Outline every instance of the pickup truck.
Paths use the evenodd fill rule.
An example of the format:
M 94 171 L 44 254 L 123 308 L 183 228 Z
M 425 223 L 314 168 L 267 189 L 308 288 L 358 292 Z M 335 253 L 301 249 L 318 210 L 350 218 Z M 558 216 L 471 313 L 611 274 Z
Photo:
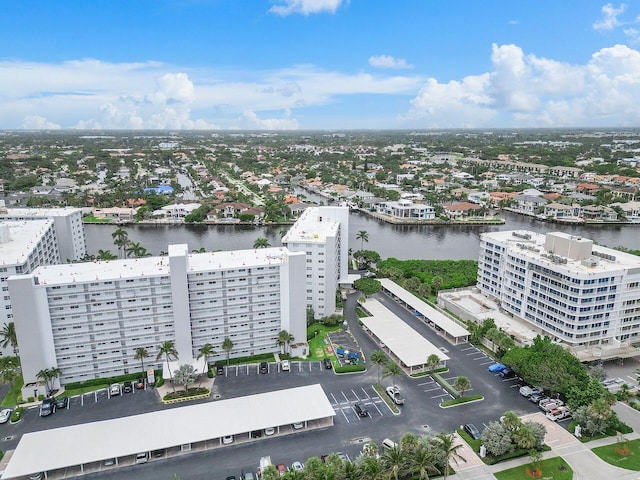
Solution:
M 398 387 L 399 386 L 394 385 L 386 388 L 386 392 L 387 394 L 396 405 L 403 405 L 404 403 L 404 398 L 400 395 L 400 391 Z
M 526 385 L 520 387 L 519 391 L 520 395 L 529 398 L 532 394 L 537 393 L 542 393 L 543 389 L 540 387 L 534 387 Z
M 553 421 L 557 421 L 571 416 L 571 412 L 569 408 L 565 406 L 560 406 L 547 412 L 545 416 L 549 419 Z
M 544 411 L 549 412 L 554 409 L 564 406 L 564 402 L 562 400 L 556 399 L 547 399 L 549 400 L 544 400 L 539 403 L 539 407 Z

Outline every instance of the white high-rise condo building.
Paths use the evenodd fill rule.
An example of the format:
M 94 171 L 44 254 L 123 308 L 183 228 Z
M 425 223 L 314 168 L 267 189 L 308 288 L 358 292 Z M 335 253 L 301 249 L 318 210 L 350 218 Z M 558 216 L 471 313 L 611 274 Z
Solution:
M 135 372 L 140 369 L 140 362 L 133 358 L 137 347 L 145 347 L 151 356 L 144 363 L 156 368 L 161 365 L 156 360 L 158 346 L 165 341 L 174 341 L 181 362 L 192 363 L 202 345 L 210 342 L 217 353 L 210 360 L 227 358 L 221 344 L 227 336 L 233 343 L 231 358 L 278 351 L 277 338 L 280 330 L 286 330 L 297 339 L 306 339 L 305 294 L 305 255 L 280 248 L 189 254 L 188 245 L 170 245 L 168 256 L 49 266 L 38 268 L 28 275 L 15 275 L 8 280 L 21 356 L 26 396 L 33 396 L 37 372 L 54 366 L 61 370 L 60 384 Z
M 66 262 L 83 258 L 87 254 L 84 226 L 82 220 L 83 216 L 82 209 L 73 207 L 57 208 L 5 208 L 4 201 L 0 201 L 0 221 L 5 220 L 31 220 L 52 219 L 54 223 L 55 233 L 60 256 L 62 262 Z
M 283 238 L 282 242 L 290 251 L 306 252 L 306 272 L 305 293 L 304 297 L 308 308 L 312 308 L 316 319 L 333 314 L 336 309 L 336 293 L 340 283 L 348 282 L 348 257 L 349 213 L 348 207 L 308 207 Z
M 39 266 L 59 263 L 60 260 L 53 219 L 28 221 L 0 221 L 0 286 L 1 290 L 0 303 L 0 328 L 7 323 L 13 322 L 13 313 L 7 280 L 11 275 L 30 273 Z M 0 355 L 13 355 L 12 348 L 0 349 Z
M 544 235 L 526 231 L 504 231 L 481 234 L 477 287 L 481 292 L 498 300 L 505 311 L 536 326 L 551 337 L 573 346 L 602 345 L 618 346 L 640 341 L 640 257 L 593 244 L 592 240 L 557 232 Z

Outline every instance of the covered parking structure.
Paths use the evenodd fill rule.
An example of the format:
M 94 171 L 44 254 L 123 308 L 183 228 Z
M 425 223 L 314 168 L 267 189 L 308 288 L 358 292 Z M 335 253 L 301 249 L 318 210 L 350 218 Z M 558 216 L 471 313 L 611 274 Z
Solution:
M 48 479 L 82 475 L 108 468 L 135 464 L 137 454 L 147 453 L 145 460 L 151 458 L 150 452 L 162 451 L 164 456 L 174 456 L 186 451 L 200 451 L 223 446 L 223 437 L 233 436 L 234 440 L 249 439 L 253 431 L 274 428 L 280 434 L 296 432 L 292 424 L 303 423 L 303 429 L 327 427 L 333 425 L 334 410 L 320 384 L 311 385 L 189 406 L 175 408 L 138 415 L 23 434 L 2 475 L 2 479 L 19 478 L 43 471 Z M 113 459 L 114 466 L 105 467 L 105 460 Z
M 369 299 L 359 305 L 369 316 L 360 318 L 368 332 L 381 346 L 386 351 L 397 361 L 406 373 L 411 374 L 423 372 L 430 368 L 427 364 L 428 357 L 433 354 L 437 355 L 443 367 L 450 358 L 415 330 L 408 325 L 376 299 Z
M 382 286 L 382 291 L 406 308 L 412 311 L 415 316 L 421 319 L 449 341 L 456 345 L 467 342 L 470 334 L 468 330 L 454 320 L 429 305 L 390 279 L 384 278 L 379 280 Z

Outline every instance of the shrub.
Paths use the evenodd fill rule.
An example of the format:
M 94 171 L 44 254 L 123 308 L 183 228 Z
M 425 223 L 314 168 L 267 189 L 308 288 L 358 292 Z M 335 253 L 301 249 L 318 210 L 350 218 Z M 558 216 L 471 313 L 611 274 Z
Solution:
M 34 397 L 30 396 L 30 398 L 29 396 L 27 400 L 28 402 L 29 403 L 33 403 L 35 401 Z
M 155 384 L 156 387 L 160 387 L 164 384 L 164 380 L 162 376 L 163 375 L 156 375 L 155 378 L 156 381 Z
M 366 370 L 366 366 L 364 365 L 351 365 L 339 366 L 339 365 L 334 368 L 335 373 L 344 373 L 361 372 Z
M 15 409 L 11 415 L 10 420 L 13 423 L 18 422 L 21 418 L 23 410 L 23 408 L 21 407 L 19 407 Z
M 44 399 L 44 395 L 43 394 L 39 394 L 38 397 L 38 401 L 42 401 Z
M 214 378 L 215 375 L 213 370 L 211 367 L 208 369 L 207 376 L 209 378 Z

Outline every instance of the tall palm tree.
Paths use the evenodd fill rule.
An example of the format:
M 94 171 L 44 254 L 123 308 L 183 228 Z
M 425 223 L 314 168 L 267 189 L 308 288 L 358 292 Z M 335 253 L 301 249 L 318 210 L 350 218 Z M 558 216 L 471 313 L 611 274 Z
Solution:
M 0 345 L 3 348 L 11 347 L 15 356 L 18 357 L 18 347 L 17 336 L 14 322 L 8 322 L 10 323 L 5 323 L 0 331 Z
M 259 237 L 254 241 L 253 248 L 256 249 L 262 248 L 266 248 L 271 246 L 267 238 L 261 237 Z
M 119 226 L 112 234 L 112 239 L 113 237 L 114 243 L 118 249 L 118 254 L 119 258 L 123 258 L 123 251 L 125 247 L 128 243 L 128 234 L 126 230 Z
M 416 449 L 408 458 L 409 467 L 411 473 L 418 474 L 420 480 L 429 480 L 429 473 L 438 473 L 438 470 L 435 464 L 435 455 L 433 450 L 426 445 L 420 443 Z
M 361 249 L 359 250 L 363 250 L 364 244 L 364 243 L 369 241 L 369 236 L 367 231 L 363 230 L 362 230 L 358 232 L 356 236 L 356 240 L 361 240 Z
M 390 377 L 395 385 L 395 377 L 402 375 L 402 370 L 399 365 L 395 361 L 389 360 L 384 367 L 383 378 Z
M 233 348 L 234 344 L 230 338 L 226 337 L 223 342 L 221 346 L 223 350 L 225 350 L 227 357 L 227 368 L 229 365 L 229 361 L 230 353 Z
M 381 381 L 381 369 L 383 365 L 387 362 L 387 357 L 385 353 L 381 350 L 376 350 L 371 353 L 370 358 L 371 363 L 377 365 L 378 373 L 378 385 Z
M 403 475 L 406 463 L 405 456 L 400 447 L 398 445 L 386 450 L 380 459 L 383 469 L 386 470 L 387 474 L 397 480 Z
M 136 360 L 140 360 L 141 362 L 141 368 L 143 376 L 144 376 L 145 372 L 144 363 L 144 359 L 149 357 L 150 356 L 147 349 L 144 347 L 139 347 L 135 349 L 134 359 Z
M 455 445 L 455 436 L 452 434 L 447 434 L 443 432 L 434 437 L 434 444 L 436 444 L 444 459 L 444 472 L 442 472 L 445 480 L 450 472 L 450 462 L 452 458 L 459 457 L 458 450 L 463 447 L 461 443 Z
M 53 367 L 49 369 L 50 380 L 52 381 L 51 386 L 53 390 L 53 381 L 57 379 L 61 376 L 62 372 L 63 371 L 59 368 L 57 367 Z
M 203 358 L 203 356 L 205 360 L 205 364 L 208 368 L 208 361 L 209 357 L 216 354 L 217 352 L 215 351 L 213 346 L 209 343 L 206 343 L 200 347 L 198 351 L 197 359 Z M 205 373 L 204 370 L 203 373 Z
M 173 341 L 165 341 L 160 345 L 156 359 L 156 360 L 160 360 L 164 355 L 166 360 L 168 369 L 173 391 L 175 392 L 175 387 L 173 383 L 173 379 L 171 370 L 169 364 L 171 360 L 178 360 L 178 354 L 177 350 Z
M 289 344 L 293 341 L 293 337 L 289 332 L 285 330 L 281 330 L 278 335 L 277 342 L 278 345 L 282 347 L 283 346 L 285 347 L 283 353 L 287 353 L 288 348 Z

